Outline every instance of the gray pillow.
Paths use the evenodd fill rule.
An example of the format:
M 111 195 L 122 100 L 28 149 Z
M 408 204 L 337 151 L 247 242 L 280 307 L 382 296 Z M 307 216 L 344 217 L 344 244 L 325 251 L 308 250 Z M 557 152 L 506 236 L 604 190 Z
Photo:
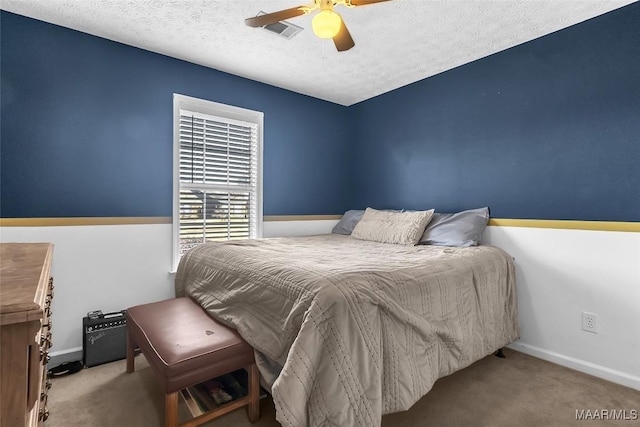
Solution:
M 340 221 L 333 227 L 332 233 L 339 234 L 350 235 L 356 225 L 360 220 L 364 214 L 364 210 L 347 210 Z
M 489 211 L 488 207 L 478 209 L 468 210 L 456 213 L 435 213 L 426 228 L 418 244 L 465 247 L 478 245 L 489 219 Z

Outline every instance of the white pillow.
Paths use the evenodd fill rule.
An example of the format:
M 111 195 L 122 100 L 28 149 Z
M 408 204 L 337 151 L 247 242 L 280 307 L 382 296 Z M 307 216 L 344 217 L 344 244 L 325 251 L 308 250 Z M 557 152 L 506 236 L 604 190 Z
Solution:
M 367 207 L 362 217 L 353 230 L 351 236 L 358 239 L 363 240 L 406 245 L 416 245 L 423 233 L 435 210 L 404 212 L 381 211 Z

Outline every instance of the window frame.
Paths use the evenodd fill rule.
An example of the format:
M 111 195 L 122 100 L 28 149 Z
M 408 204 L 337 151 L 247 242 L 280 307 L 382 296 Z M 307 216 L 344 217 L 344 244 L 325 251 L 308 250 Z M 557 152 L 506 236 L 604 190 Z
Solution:
M 253 123 L 257 125 L 257 167 L 256 176 L 256 238 L 261 238 L 263 231 L 263 131 L 264 113 L 239 107 L 223 104 L 216 102 L 174 93 L 173 98 L 173 206 L 172 229 L 173 271 L 176 272 L 180 259 L 179 247 L 180 221 L 180 110 L 188 110 L 225 119 L 234 120 Z

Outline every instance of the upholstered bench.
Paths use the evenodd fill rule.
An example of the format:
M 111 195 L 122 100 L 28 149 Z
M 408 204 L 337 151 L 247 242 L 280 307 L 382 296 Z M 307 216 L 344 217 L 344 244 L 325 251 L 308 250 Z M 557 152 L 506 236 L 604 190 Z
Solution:
M 196 426 L 247 404 L 249 422 L 255 422 L 259 417 L 259 373 L 255 363 L 253 349 L 236 332 L 213 319 L 197 303 L 186 297 L 135 306 L 127 309 L 127 357 L 126 368 L 128 373 L 134 372 L 134 348 L 138 346 L 164 387 L 166 395 L 165 400 L 166 427 L 178 427 L 178 397 L 180 390 L 245 367 L 248 372 L 248 395 L 223 405 L 194 418 L 179 426 Z

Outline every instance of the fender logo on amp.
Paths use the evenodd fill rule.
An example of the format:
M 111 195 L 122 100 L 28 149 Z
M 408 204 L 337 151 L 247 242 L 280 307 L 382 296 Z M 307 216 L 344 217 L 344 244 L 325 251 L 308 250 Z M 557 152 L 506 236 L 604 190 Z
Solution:
M 83 317 L 83 364 L 88 367 L 126 358 L 126 311 L 122 311 L 103 314 L 101 311 L 90 312 L 87 317 Z

